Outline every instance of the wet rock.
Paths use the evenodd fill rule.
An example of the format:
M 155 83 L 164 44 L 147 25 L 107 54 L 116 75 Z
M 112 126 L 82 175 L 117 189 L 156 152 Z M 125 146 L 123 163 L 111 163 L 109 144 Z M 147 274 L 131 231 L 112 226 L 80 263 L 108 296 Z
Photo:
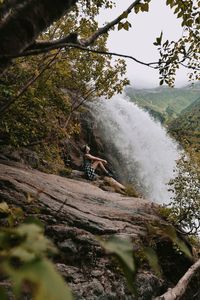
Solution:
M 165 281 L 151 273 L 146 271 L 147 272 L 142 272 L 137 276 L 136 283 L 139 299 L 137 300 L 147 300 L 151 299 L 157 295 L 158 293 L 160 294 L 164 293 L 164 292 L 167 287 Z
M 76 245 L 71 239 L 66 239 L 68 240 L 64 240 L 64 241 L 59 243 L 58 246 L 60 249 L 69 253 L 73 253 L 73 254 L 78 252 Z
M 147 236 L 146 223 L 153 220 L 160 220 L 153 205 L 147 200 L 125 196 L 118 193 L 107 192 L 96 186 L 92 182 L 76 180 L 45 173 L 23 166 L 22 164 L 9 162 L 9 166 L 4 160 L 4 164 L 0 163 L 0 199 L 6 200 L 8 204 L 19 206 L 24 209 L 24 213 L 28 216 L 38 216 L 45 226 L 46 235 L 57 245 L 59 252 L 55 259 L 57 268 L 71 287 L 77 300 L 112 299 L 128 300 L 134 298 L 129 291 L 124 277 L 120 270 L 100 246 L 95 236 L 100 234 L 102 238 L 106 238 L 110 235 L 115 234 L 122 237 L 128 237 L 132 240 L 134 245 L 139 245 L 142 240 Z M 137 279 L 137 284 L 139 288 L 140 295 L 140 299 L 146 299 L 150 300 L 152 296 L 159 295 L 160 291 L 165 288 L 165 284 L 156 277 L 152 272 L 146 273 L 139 271 Z M 34 201 L 30 203 L 27 200 L 27 195 L 31 195 Z

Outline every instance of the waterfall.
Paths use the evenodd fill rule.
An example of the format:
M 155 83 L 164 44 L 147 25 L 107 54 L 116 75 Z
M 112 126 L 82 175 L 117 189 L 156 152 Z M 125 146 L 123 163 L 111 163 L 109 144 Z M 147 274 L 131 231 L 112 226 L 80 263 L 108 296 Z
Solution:
M 92 113 L 94 117 L 98 133 L 104 145 L 109 162 L 111 162 L 113 169 L 119 179 L 125 184 L 134 184 L 137 189 L 142 191 L 143 195 L 151 200 L 163 203 L 169 202 L 171 194 L 168 190 L 167 184 L 174 175 L 174 170 L 179 154 L 176 142 L 170 138 L 165 129 L 146 112 L 141 109 L 135 104 L 123 96 L 118 95 L 109 100 L 102 99 L 92 104 Z

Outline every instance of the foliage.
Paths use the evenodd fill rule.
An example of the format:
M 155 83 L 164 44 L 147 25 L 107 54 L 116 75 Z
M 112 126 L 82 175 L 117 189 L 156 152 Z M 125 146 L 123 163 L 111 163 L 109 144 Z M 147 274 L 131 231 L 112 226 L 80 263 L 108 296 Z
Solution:
M 151 266 L 151 267 L 155 272 L 158 276 L 161 276 L 161 270 L 159 264 L 158 257 L 154 249 L 152 248 L 154 247 L 144 247 L 143 250 L 144 255 L 148 261 L 150 266 Z
M 133 250 L 133 246 L 131 240 L 127 237 L 121 238 L 117 236 L 113 236 L 105 240 L 99 237 L 97 238 L 103 248 L 117 259 L 120 266 L 127 280 L 128 287 L 132 293 L 137 294 L 137 291 L 135 283 L 135 277 L 138 270 L 138 267 L 136 263 L 136 259 L 139 255 L 142 260 L 148 262 L 150 267 L 152 268 L 156 275 L 161 276 L 162 272 L 161 265 L 159 261 L 157 252 L 156 251 L 156 241 L 152 242 L 150 241 L 156 238 L 157 239 L 160 235 L 161 239 L 166 238 L 173 242 L 175 246 L 174 251 L 175 251 L 182 255 L 183 254 L 190 259 L 192 258 L 192 254 L 186 243 L 177 234 L 176 229 L 172 225 L 165 223 L 156 222 L 152 222 L 152 224 L 147 224 L 148 242 L 147 240 L 148 245 L 142 244 L 137 246 L 137 252 Z
M 193 165 L 190 159 L 185 156 L 183 156 L 177 163 L 176 173 L 176 177 L 169 182 L 170 190 L 174 192 L 174 195 L 171 200 L 170 209 L 171 207 L 169 218 L 171 220 L 176 224 L 179 225 L 182 230 L 187 233 L 194 234 L 198 234 L 200 226 L 200 177 L 198 172 L 197 174 L 197 166 Z
M 100 239 L 99 239 L 101 246 L 110 253 L 116 256 L 121 266 L 125 276 L 126 276 L 129 288 L 132 293 L 135 293 L 134 278 L 134 277 L 136 270 L 134 261 L 133 256 L 133 251 L 131 242 L 127 239 L 120 239 L 114 236 L 105 241 Z
M 127 196 L 134 197 L 141 197 L 141 196 L 132 185 L 126 185 L 125 188 L 125 193 Z
M 192 258 L 192 254 L 186 243 L 179 237 L 175 228 L 173 225 L 166 223 L 168 224 L 156 222 L 153 225 L 149 224 L 148 225 L 148 230 L 149 234 L 154 235 L 159 235 L 163 237 L 165 237 L 171 240 L 176 246 L 180 252 L 184 253 L 187 257 Z
M 69 177 L 71 175 L 72 171 L 72 169 L 70 168 L 65 168 L 60 170 L 59 171 L 59 175 L 63 177 Z
M 182 65 L 188 67 L 190 70 L 189 76 L 190 80 L 199 80 L 199 31 L 200 27 L 199 4 L 198 0 L 193 1 L 191 0 L 184 1 L 180 0 L 166 0 L 166 5 L 172 9 L 176 17 L 182 19 L 181 25 L 183 28 L 183 36 L 177 41 L 171 41 L 167 40 L 163 42 L 164 35 L 162 31 L 154 44 L 158 49 L 160 56 L 158 63 L 155 67 L 159 69 L 160 77 L 160 84 L 166 83 L 170 86 L 173 86 L 177 69 Z M 114 1 L 104 1 L 100 2 L 94 1 L 87 1 L 88 5 L 86 5 L 87 9 L 81 9 L 80 4 L 84 5 L 84 1 L 79 1 L 76 8 L 77 17 L 81 16 L 80 27 L 73 28 L 78 34 L 82 38 L 90 36 L 94 32 L 98 30 L 98 25 L 94 18 L 100 12 L 100 8 L 112 9 L 116 2 Z M 132 11 L 125 10 L 121 15 L 119 15 L 117 24 L 118 30 L 129 30 L 134 24 L 129 23 L 128 18 L 130 13 L 145 13 L 149 11 L 149 7 L 151 0 L 142 0 L 140 1 L 135 1 Z M 89 23 L 93 17 L 92 30 L 83 35 L 82 32 L 83 29 L 81 25 Z M 94 46 L 90 47 L 94 50 L 102 50 L 102 48 L 96 47 L 96 40 Z M 102 39 L 104 35 L 103 34 L 98 37 L 98 39 Z M 111 25 L 110 29 L 114 29 Z M 111 19 L 109 23 L 112 23 Z M 108 34 L 109 28 L 106 34 Z
M 163 42 L 163 33 L 161 32 L 160 36 L 156 39 L 155 46 L 157 46 L 160 54 L 160 66 L 159 70 L 160 76 L 160 84 L 165 83 L 172 87 L 174 84 L 176 72 L 180 65 L 187 66 L 191 71 L 189 75 L 190 80 L 200 80 L 199 63 L 199 40 L 200 20 L 200 16 L 199 12 L 200 2 L 197 0 L 192 1 L 188 0 L 183 1 L 181 0 L 166 0 L 166 4 L 172 9 L 174 10 L 174 13 L 177 17 L 182 19 L 183 34 L 181 38 L 177 41 L 171 41 L 167 40 Z
M 135 103 L 140 107 L 146 110 L 157 120 L 164 124 L 168 123 L 173 120 L 177 117 L 182 115 L 184 110 L 188 108 L 189 110 L 190 105 L 196 101 L 199 96 L 200 86 L 197 84 L 193 86 L 188 86 L 181 88 L 174 88 L 162 87 L 151 89 L 133 89 L 133 87 L 127 87 L 125 90 L 131 101 Z M 181 126 L 180 126 L 178 130 L 181 130 Z M 195 113 L 198 113 L 197 109 Z
M 45 54 L 35 57 L 18 59 L 15 64 L 8 69 L 4 74 L 4 78 L 0 83 L 0 107 L 3 107 L 7 102 L 11 101 L 11 105 L 2 116 L 0 120 L 0 143 L 12 145 L 16 147 L 32 147 L 36 145 L 35 149 L 49 147 L 56 148 L 59 155 L 60 142 L 64 139 L 68 139 L 71 135 L 77 135 L 80 130 L 79 121 L 74 114 L 84 102 L 88 101 L 97 96 L 105 96 L 110 97 L 116 92 L 121 92 L 124 85 L 129 82 L 124 78 L 125 70 L 125 62 L 120 59 L 111 63 L 111 57 L 107 56 L 100 56 L 94 53 L 83 52 L 78 49 L 71 49 L 67 51 L 54 51 L 50 54 Z M 54 38 L 60 38 L 68 34 L 72 28 L 76 31 L 81 24 L 80 36 L 88 35 L 97 25 L 92 16 L 95 13 L 89 10 L 87 15 L 78 21 L 74 10 L 68 16 L 58 21 L 49 28 L 41 37 L 43 41 Z M 106 43 L 107 37 L 106 35 L 99 39 L 96 45 L 103 50 L 106 50 Z M 31 85 L 21 94 L 28 81 L 41 74 Z M 79 9 L 79 14 L 87 7 L 83 7 Z M 41 72 L 45 69 L 44 73 Z
M 5 222 L 5 219 L 8 226 L 14 226 L 19 223 L 23 221 L 24 217 L 24 213 L 22 209 L 19 207 L 14 207 L 16 206 L 11 207 L 10 208 L 6 202 L 1 202 L 0 205 L 0 221 L 2 218 Z
M 119 30 L 123 29 L 128 31 L 132 24 L 128 21 L 129 13 L 148 13 L 151 0 L 136 0 L 127 8 L 114 20 L 110 20 L 104 27 L 100 28 L 96 18 L 102 13 L 103 9 L 112 9 L 117 3 L 117 1 L 107 0 L 102 1 L 96 0 L 89 1 L 81 0 L 75 2 L 76 5 L 72 5 L 71 9 L 63 19 L 61 19 L 52 26 L 51 35 L 46 39 L 50 43 L 42 44 L 37 42 L 26 49 L 24 55 L 27 55 L 26 51 L 37 50 L 35 54 L 43 52 L 47 52 L 52 50 L 51 46 L 54 45 L 58 49 L 62 48 L 62 52 L 66 54 L 66 59 L 71 59 L 68 55 L 72 48 L 79 48 L 82 52 L 81 56 L 85 57 L 87 52 L 92 52 L 97 51 L 104 55 L 107 51 L 105 44 L 109 31 L 113 29 L 116 24 Z M 200 24 L 199 7 L 200 5 L 198 0 L 168 0 L 164 1 L 173 11 L 176 17 L 181 19 L 181 25 L 183 28 L 183 36 L 177 41 L 171 41 L 167 40 L 163 42 L 164 36 L 162 31 L 153 44 L 157 47 L 160 54 L 159 62 L 146 64 L 147 66 L 159 69 L 160 77 L 160 84 L 166 83 L 170 86 L 174 86 L 175 75 L 177 70 L 181 65 L 185 66 L 191 70 L 189 77 L 192 80 L 199 80 L 199 28 Z M 63 40 L 66 37 L 70 38 L 64 44 L 59 42 L 55 45 L 55 41 Z M 93 53 L 89 58 L 98 61 L 96 54 Z M 10 6 L 14 10 L 15 6 Z M 104 70 L 106 72 L 106 63 Z M 107 60 L 104 56 L 103 60 Z M 85 41 L 90 41 L 85 43 Z M 135 58 L 134 60 L 138 62 Z
M 73 299 L 70 291 L 61 277 L 56 271 L 52 263 L 46 258 L 46 254 L 50 252 L 54 254 L 56 250 L 53 245 L 43 234 L 43 228 L 33 223 L 31 224 L 21 224 L 20 226 L 13 228 L 0 228 L 0 251 L 1 273 L 8 275 L 14 284 L 13 290 L 18 299 L 24 291 L 24 287 L 27 293 L 32 294 L 34 300 L 42 300 L 46 299 L 57 300 Z M 0 217 L 9 217 L 12 211 L 5 202 L 0 204 Z M 7 298 L 4 291 L 4 298 L 7 299 Z
M 169 130 L 172 135 L 178 140 L 187 152 L 197 165 L 200 166 L 200 147 L 199 143 L 200 131 L 200 98 L 198 97 L 194 102 L 183 110 L 177 118 L 169 123 Z M 199 166 L 196 172 L 200 172 L 199 170 Z
M 78 122 L 74 117 L 74 113 L 80 106 L 81 102 L 88 101 L 94 97 L 105 96 L 109 98 L 115 93 L 119 93 L 128 82 L 125 76 L 126 63 L 121 58 L 113 62 L 110 55 L 102 55 L 81 49 L 70 47 L 63 48 L 28 58 L 20 58 L 4 73 L 4 77 L 0 84 L 0 108 L 11 101 L 9 109 L 2 117 L 0 123 L 0 139 L 5 143 L 16 146 L 31 146 L 37 144 L 58 145 L 61 140 L 70 137 L 73 133 L 77 134 L 79 130 Z M 166 4 L 175 9 L 174 13 L 183 19 L 182 24 L 190 36 L 188 40 L 184 37 L 176 45 L 172 42 L 172 47 L 168 50 L 170 42 L 165 42 L 162 46 L 163 32 L 156 40 L 156 44 L 161 47 L 160 51 L 161 57 L 159 64 L 162 80 L 172 85 L 175 71 L 180 62 L 179 56 L 183 54 L 183 48 L 190 55 L 189 61 L 189 67 L 193 66 L 191 59 L 196 59 L 198 42 L 195 34 L 198 28 L 198 17 L 196 1 L 187 1 L 186 5 L 179 0 L 167 0 Z M 101 1 L 88 1 L 80 0 L 68 14 L 53 24 L 38 38 L 43 41 L 58 40 L 73 34 L 75 43 L 78 35 L 79 42 L 86 39 L 98 31 L 98 23 L 96 18 L 102 9 L 112 9 L 116 2 L 107 0 Z M 94 41 L 89 50 L 99 51 L 103 53 L 107 52 L 106 44 L 109 32 L 104 32 Z M 135 1 L 132 13 L 139 13 L 148 12 L 150 0 Z M 125 11 L 119 16 L 118 29 L 128 30 L 131 25 L 128 19 L 130 11 Z M 23 90 L 29 80 L 39 77 L 23 91 Z M 166 110 L 166 114 L 173 113 L 173 107 L 169 106 Z M 80 96 L 77 97 L 77 90 Z

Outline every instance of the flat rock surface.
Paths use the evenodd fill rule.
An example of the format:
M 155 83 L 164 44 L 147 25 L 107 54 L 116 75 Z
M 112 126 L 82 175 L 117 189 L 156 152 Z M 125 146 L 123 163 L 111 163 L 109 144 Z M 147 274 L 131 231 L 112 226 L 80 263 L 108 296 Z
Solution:
M 21 206 L 27 215 L 33 215 L 39 218 L 45 225 L 46 233 L 54 242 L 60 250 L 59 254 L 55 259 L 58 269 L 69 283 L 73 290 L 77 299 L 133 299 L 128 290 L 124 279 L 116 265 L 106 254 L 97 241 L 95 236 L 100 235 L 104 237 L 113 234 L 125 237 L 129 236 L 136 245 L 141 238 L 146 235 L 146 228 L 145 224 L 150 220 L 159 218 L 155 212 L 155 205 L 144 199 L 129 197 L 103 190 L 89 182 L 66 178 L 51 174 L 47 174 L 24 166 L 16 163 L 0 163 L 0 200 L 5 201 L 9 204 Z M 141 293 L 141 299 L 151 299 L 152 294 L 157 294 L 161 285 L 160 281 L 151 273 L 146 273 L 144 281 L 144 274 L 140 273 L 137 280 L 142 276 L 143 287 Z

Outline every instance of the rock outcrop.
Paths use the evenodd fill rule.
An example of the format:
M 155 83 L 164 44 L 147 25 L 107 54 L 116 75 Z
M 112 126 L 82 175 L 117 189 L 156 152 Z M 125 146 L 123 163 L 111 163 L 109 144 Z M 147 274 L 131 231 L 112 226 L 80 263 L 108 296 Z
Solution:
M 117 266 L 101 247 L 94 236 L 99 235 L 103 237 L 107 237 L 114 234 L 124 238 L 128 236 L 132 239 L 135 250 L 146 235 L 146 224 L 150 221 L 160 219 L 155 210 L 156 205 L 151 204 L 149 201 L 139 198 L 128 197 L 115 193 L 102 190 L 93 183 L 79 180 L 64 178 L 56 175 L 43 173 L 23 165 L 15 162 L 1 161 L 0 166 L 0 200 L 12 205 L 20 206 L 24 211 L 27 216 L 33 215 L 39 218 L 45 225 L 46 233 L 54 242 L 60 251 L 55 260 L 57 267 L 71 287 L 77 299 L 83 300 L 84 299 L 133 299 L 127 287 L 126 282 L 121 272 Z M 152 299 L 152 297 L 162 294 L 166 289 L 166 280 L 158 279 L 148 268 L 138 271 L 137 280 L 137 284 L 139 291 L 139 299 Z

